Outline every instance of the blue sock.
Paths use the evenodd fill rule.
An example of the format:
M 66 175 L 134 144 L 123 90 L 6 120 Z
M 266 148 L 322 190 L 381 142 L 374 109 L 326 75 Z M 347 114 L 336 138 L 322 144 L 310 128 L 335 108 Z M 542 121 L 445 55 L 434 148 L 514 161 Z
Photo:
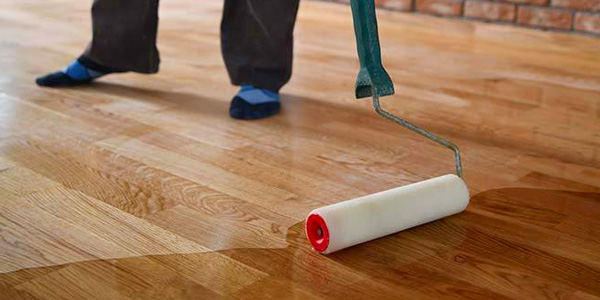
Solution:
M 270 90 L 258 88 L 251 85 L 242 85 L 240 90 L 232 100 L 230 108 L 230 116 L 235 119 L 244 119 L 244 120 L 265 118 L 277 114 L 280 109 L 279 94 Z
M 120 71 L 104 67 L 84 57 L 80 57 L 58 72 L 51 73 L 36 79 L 36 83 L 41 86 L 51 87 L 62 86 L 71 86 L 88 83 L 99 77 L 112 73 Z
M 94 70 L 83 65 L 77 59 L 69 65 L 61 70 L 62 73 L 64 73 L 72 79 L 79 81 L 92 80 L 100 77 L 107 74 L 103 72 Z

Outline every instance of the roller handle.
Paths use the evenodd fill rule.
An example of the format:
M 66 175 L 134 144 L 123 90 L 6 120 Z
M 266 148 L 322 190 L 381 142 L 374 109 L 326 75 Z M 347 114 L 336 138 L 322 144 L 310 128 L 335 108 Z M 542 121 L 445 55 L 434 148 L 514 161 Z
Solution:
M 354 23 L 354 28 L 360 65 L 360 69 L 356 81 L 355 92 L 356 98 L 362 98 L 375 96 L 378 97 L 392 95 L 394 94 L 394 87 L 391 79 L 382 65 L 376 13 L 374 0 L 351 0 L 351 6 Z
M 462 178 L 463 174 L 460 151 L 456 145 L 446 140 L 407 121 L 384 110 L 381 106 L 378 98 L 382 96 L 394 95 L 394 89 L 393 83 L 382 64 L 377 22 L 374 0 L 351 0 L 351 6 L 352 10 L 357 47 L 360 64 L 360 69 L 356 81 L 355 92 L 356 98 L 373 97 L 373 105 L 377 113 L 381 116 L 405 127 L 428 138 L 441 145 L 453 151 L 455 162 L 456 174 Z

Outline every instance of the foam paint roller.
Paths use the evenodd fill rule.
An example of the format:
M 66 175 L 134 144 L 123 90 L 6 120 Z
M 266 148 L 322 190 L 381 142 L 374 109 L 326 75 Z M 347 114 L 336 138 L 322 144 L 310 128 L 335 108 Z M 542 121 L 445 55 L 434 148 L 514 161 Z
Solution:
M 469 202 L 469 194 L 465 183 L 458 176 L 450 174 L 354 199 L 315 209 L 309 215 L 306 221 L 306 230 L 308 238 L 314 249 L 324 254 L 331 253 L 355 245 L 461 212 L 466 208 Z
M 460 152 L 456 145 L 399 117 L 388 112 L 381 107 L 379 97 L 394 94 L 393 83 L 382 65 L 378 35 L 374 0 L 351 0 L 360 66 L 360 70 L 357 77 L 355 93 L 357 98 L 372 97 L 374 108 L 378 115 L 422 135 L 443 146 L 452 150 L 455 158 L 456 175 L 450 174 L 338 203 L 316 209 L 310 212 L 305 222 L 305 228 L 308 239 L 315 250 L 324 254 L 330 253 L 458 213 L 466 209 L 469 202 L 469 194 L 466 184 L 462 179 L 463 173 Z

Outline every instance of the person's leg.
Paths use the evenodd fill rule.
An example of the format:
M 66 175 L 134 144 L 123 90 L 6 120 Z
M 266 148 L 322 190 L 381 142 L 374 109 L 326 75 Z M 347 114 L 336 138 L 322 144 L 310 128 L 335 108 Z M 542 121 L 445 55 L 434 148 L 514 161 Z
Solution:
M 222 52 L 230 79 L 233 84 L 242 86 L 241 90 L 232 101 L 230 111 L 232 117 L 240 119 L 252 119 L 261 118 L 276 114 L 280 108 L 278 92 L 281 87 L 289 81 L 292 69 L 293 47 L 293 31 L 298 8 L 299 0 L 225 0 L 224 12 L 221 27 Z
M 158 51 L 156 47 L 156 40 L 158 21 L 158 0 L 94 0 L 92 10 L 93 32 L 93 38 L 82 56 L 60 71 L 39 78 L 35 81 L 41 86 L 69 86 L 87 83 L 99 77 L 110 73 L 131 71 L 142 73 L 157 73 L 160 60 Z

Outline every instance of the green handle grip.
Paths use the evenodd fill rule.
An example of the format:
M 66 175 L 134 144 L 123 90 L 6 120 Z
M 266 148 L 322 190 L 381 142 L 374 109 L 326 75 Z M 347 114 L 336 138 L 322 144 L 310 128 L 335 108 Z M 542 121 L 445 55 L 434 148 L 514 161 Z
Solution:
M 394 88 L 391 79 L 382 65 L 377 23 L 374 0 L 351 0 L 351 6 L 354 23 L 354 29 L 356 38 L 358 54 L 360 62 L 360 69 L 356 81 L 355 92 L 356 98 L 362 98 L 374 96 L 380 97 L 394 94 Z

